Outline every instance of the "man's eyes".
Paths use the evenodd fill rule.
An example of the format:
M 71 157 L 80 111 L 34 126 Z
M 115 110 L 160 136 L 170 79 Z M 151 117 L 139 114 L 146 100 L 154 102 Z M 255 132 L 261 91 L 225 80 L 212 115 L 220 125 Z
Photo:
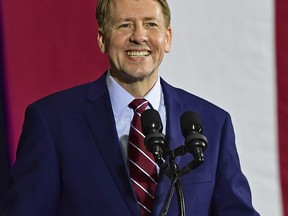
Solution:
M 158 24 L 154 22 L 146 22 L 148 23 L 144 23 L 144 27 L 147 28 L 154 28 L 158 27 Z M 135 26 L 131 23 L 122 23 L 124 24 L 119 24 L 118 28 L 132 28 Z
M 122 24 L 121 25 L 120 23 L 119 28 L 127 28 L 132 26 L 132 24 L 126 23 Z
M 159 25 L 156 23 L 152 22 L 148 22 L 146 25 L 146 26 L 151 27 L 157 27 Z

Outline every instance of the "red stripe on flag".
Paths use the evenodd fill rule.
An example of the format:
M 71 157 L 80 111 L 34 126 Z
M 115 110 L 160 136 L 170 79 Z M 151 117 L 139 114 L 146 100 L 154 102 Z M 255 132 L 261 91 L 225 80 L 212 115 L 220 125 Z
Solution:
M 10 128 L 9 139 L 11 144 L 12 158 L 14 162 L 17 143 L 23 123 L 24 111 L 28 104 L 46 95 L 75 85 L 94 80 L 102 74 L 108 65 L 107 57 L 100 53 L 97 43 L 97 25 L 95 15 L 96 1 L 92 0 L 83 1 L 49 0 L 37 1 L 39 0 L 13 1 L 7 0 L 3 2 L 4 20 L 5 58 L 5 62 L 7 70 L 7 80 L 9 119 Z
M 275 4 L 276 12 L 276 48 L 277 80 L 278 104 L 278 128 L 279 142 L 280 164 L 280 169 L 281 181 L 284 215 L 288 215 L 288 158 L 288 138 L 287 134 L 288 130 L 288 96 L 287 92 L 288 82 L 288 30 L 287 26 L 288 20 L 288 2 L 285 0 L 276 0 Z

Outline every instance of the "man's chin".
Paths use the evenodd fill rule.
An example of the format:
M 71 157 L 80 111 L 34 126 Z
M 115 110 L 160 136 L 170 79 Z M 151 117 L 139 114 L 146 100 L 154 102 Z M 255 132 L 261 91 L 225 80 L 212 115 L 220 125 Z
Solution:
M 136 70 L 122 71 L 118 74 L 117 74 L 115 78 L 122 82 L 129 84 L 133 83 L 140 82 L 151 79 L 156 76 L 158 76 L 155 74 L 156 72 L 157 71 L 145 70 L 139 70 L 139 68 Z

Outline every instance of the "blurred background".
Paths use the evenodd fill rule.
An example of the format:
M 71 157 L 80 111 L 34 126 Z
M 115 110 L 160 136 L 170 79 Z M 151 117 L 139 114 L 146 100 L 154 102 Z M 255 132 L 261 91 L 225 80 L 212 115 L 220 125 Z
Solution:
M 288 216 L 288 138 L 284 136 L 288 123 L 288 99 L 285 93 L 288 87 L 288 32 L 287 28 L 288 18 L 288 2 L 283 0 L 258 0 L 250 1 L 220 0 L 216 1 L 208 0 L 197 1 L 187 0 L 168 0 L 172 14 L 173 43 L 171 52 L 166 56 L 160 70 L 161 76 L 173 85 L 184 89 L 208 100 L 226 110 L 231 114 L 236 135 L 237 146 L 243 171 L 251 186 L 254 205 L 261 215 Z M 71 1 L 67 0 L 26 0 L 22 1 L 10 0 L 2 0 L 0 8 L 0 126 L 0 211 L 5 201 L 4 197 L 7 192 L 8 172 L 15 160 L 17 144 L 24 118 L 25 108 L 34 101 L 54 92 L 97 79 L 108 67 L 107 56 L 101 55 L 96 42 L 97 28 L 95 17 L 96 0 Z

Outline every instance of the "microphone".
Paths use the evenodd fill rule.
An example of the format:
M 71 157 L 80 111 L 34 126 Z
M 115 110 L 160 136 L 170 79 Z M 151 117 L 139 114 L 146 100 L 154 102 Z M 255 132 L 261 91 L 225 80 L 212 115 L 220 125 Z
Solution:
M 180 119 L 182 134 L 185 138 L 185 146 L 186 150 L 192 154 L 194 158 L 197 162 L 202 163 L 204 162 L 204 156 L 203 152 L 206 150 L 208 142 L 206 137 L 203 134 L 202 125 L 199 118 L 197 112 L 188 111 L 184 113 L 183 113 Z
M 162 133 L 163 127 L 159 113 L 154 109 L 147 109 L 142 113 L 141 118 L 141 122 L 143 134 L 145 135 L 144 142 L 145 145 L 148 151 L 152 153 L 157 164 L 159 165 L 160 169 L 164 169 L 164 172 L 169 172 L 167 163 L 165 161 L 164 157 L 164 153 L 166 153 L 168 148 L 166 145 L 165 138 L 164 134 Z

